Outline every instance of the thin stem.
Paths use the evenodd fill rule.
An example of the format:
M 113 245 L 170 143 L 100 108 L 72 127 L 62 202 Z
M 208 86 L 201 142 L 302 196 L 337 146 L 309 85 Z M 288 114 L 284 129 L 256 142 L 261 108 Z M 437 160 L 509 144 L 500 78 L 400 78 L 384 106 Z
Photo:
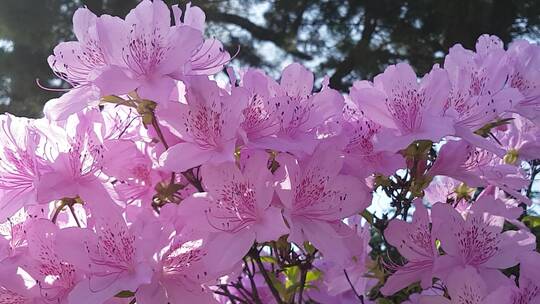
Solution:
M 262 302 L 259 296 L 258 291 L 254 278 L 255 269 L 253 267 L 253 272 L 249 269 L 249 265 L 248 261 L 244 257 L 245 271 L 248 276 L 250 282 L 251 288 L 252 299 L 258 304 L 262 304 Z
M 55 211 L 51 220 L 54 224 L 55 222 L 56 224 L 57 218 L 58 217 L 60 213 L 66 205 L 65 202 L 62 201 L 60 205 Z
M 225 296 L 229 298 L 230 301 L 231 299 L 232 304 L 236 304 L 238 302 L 248 304 L 250 304 L 243 299 L 242 299 L 230 293 L 227 286 L 221 287 L 224 291 L 214 290 L 214 293 Z
M 360 295 L 356 290 L 350 279 L 350 278 L 346 270 L 347 269 L 343 269 L 345 276 L 355 295 L 360 301 L 363 304 L 364 304 L 364 299 L 363 295 Z
M 300 268 L 301 269 L 300 286 L 298 298 L 298 303 L 301 304 L 303 300 L 303 293 L 305 288 L 306 280 L 308 269 L 307 265 L 301 265 Z
M 170 146 L 168 144 L 164 136 L 160 126 L 157 120 L 154 112 L 153 111 L 151 112 L 152 118 L 152 125 L 156 132 L 160 141 L 161 141 L 165 148 L 165 149 L 169 149 Z M 182 172 L 182 174 L 199 192 L 204 192 L 204 190 L 200 182 L 193 174 L 192 169 Z M 172 172 L 171 179 L 171 184 L 174 183 L 175 179 L 175 174 L 176 173 Z
M 232 285 L 234 286 L 243 297 L 246 301 L 250 302 L 250 299 L 255 300 L 253 297 L 253 296 L 243 285 L 241 281 L 240 281 L 235 284 Z M 257 304 L 261 304 L 260 302 L 256 302 Z
M 152 112 L 152 125 L 154 128 L 158 136 L 158 137 L 166 149 L 169 149 L 169 146 L 163 134 L 158 122 L 157 121 L 154 112 Z
M 201 183 L 195 176 L 192 169 L 190 169 L 182 173 L 182 175 L 200 192 L 204 192 L 204 190 Z
M 250 251 L 249 254 L 255 261 L 257 264 L 264 278 L 266 283 L 275 299 L 278 304 L 283 304 L 283 302 L 279 293 L 273 284 L 273 283 L 260 258 L 259 252 L 258 251 L 255 245 L 254 245 Z
M 73 205 L 69 204 L 68 203 L 68 207 L 70 211 L 73 216 L 78 227 L 81 228 L 81 225 L 75 213 L 75 211 Z
M 531 173 L 530 182 L 527 189 L 526 196 L 529 198 L 531 198 L 533 185 L 535 181 L 536 176 L 540 173 L 540 166 L 535 166 L 535 164 L 531 162 Z

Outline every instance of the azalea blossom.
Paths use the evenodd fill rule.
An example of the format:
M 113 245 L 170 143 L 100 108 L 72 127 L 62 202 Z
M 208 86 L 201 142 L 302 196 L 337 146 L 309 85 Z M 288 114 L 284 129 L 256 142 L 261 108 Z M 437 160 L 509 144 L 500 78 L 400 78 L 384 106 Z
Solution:
M 376 76 L 373 83 L 365 81 L 356 83 L 352 93 L 363 111 L 370 114 L 371 120 L 386 128 L 378 134 L 375 149 L 395 152 L 406 147 L 415 140 L 430 140 L 436 142 L 443 137 L 454 133 L 453 120 L 443 116 L 443 105 L 448 96 L 450 84 L 446 72 L 436 67 L 419 82 L 415 73 L 408 64 L 401 63 L 396 65 L 389 66 L 384 73 Z
M 438 256 L 438 252 L 435 243 L 436 237 L 431 233 L 428 211 L 421 201 L 415 201 L 415 211 L 412 223 L 396 220 L 391 221 L 385 232 L 385 236 L 390 244 L 396 247 L 399 251 L 407 260 L 405 264 L 401 266 L 396 266 L 395 272 L 389 277 L 381 291 L 383 294 L 390 295 L 407 286 L 415 282 L 420 281 L 423 288 L 431 287 L 432 279 L 434 275 L 434 266 L 435 260 Z
M 285 151 L 301 155 L 312 153 L 317 144 L 317 138 L 327 124 L 340 119 L 341 108 L 343 104 L 343 97 L 335 90 L 325 87 L 318 93 L 312 93 L 314 81 L 314 75 L 300 64 L 294 63 L 289 65 L 283 70 L 279 86 L 273 89 L 278 98 L 270 107 L 270 115 L 274 108 L 277 113 L 277 121 L 279 128 L 276 133 L 260 138 L 256 141 L 257 147 L 273 149 L 279 151 Z
M 145 222 L 143 217 L 137 222 L 128 228 L 120 213 L 109 206 L 109 210 L 100 210 L 96 207 L 94 227 L 84 228 L 65 228 L 56 233 L 55 245 L 56 251 L 62 259 L 73 265 L 82 272 L 86 274 L 86 279 L 78 283 L 69 295 L 69 302 L 92 303 L 101 303 L 111 298 L 120 292 L 126 290 L 135 290 L 142 284 L 150 284 L 152 276 L 152 267 L 150 258 L 154 251 L 153 246 L 157 246 L 157 240 L 151 236 L 159 234 L 160 226 L 158 222 Z
M 437 159 L 429 171 L 430 176 L 443 175 L 462 181 L 469 187 L 475 187 L 491 185 L 496 186 L 502 189 L 527 204 L 531 204 L 530 200 L 521 194 L 520 190 L 527 186 L 527 181 L 523 176 L 520 168 L 502 163 L 498 157 L 490 151 L 477 148 L 473 146 L 464 140 L 450 140 L 441 147 L 439 155 Z
M 291 231 L 289 238 L 297 244 L 301 244 L 305 241 L 310 241 L 322 252 L 325 257 L 338 263 L 345 263 L 352 256 L 346 247 L 347 236 L 353 232 L 339 220 L 341 220 L 365 209 L 371 200 L 371 193 L 363 181 L 353 176 L 338 174 L 344 162 L 342 157 L 334 157 L 339 152 L 330 144 L 323 143 L 317 149 L 312 157 L 306 160 L 300 161 L 286 154 L 279 155 L 277 160 L 280 164 L 277 174 L 279 185 L 277 192 L 284 207 L 284 214 L 289 224 Z
M 448 72 L 452 85 L 450 95 L 445 105 L 445 110 L 447 115 L 456 117 L 455 134 L 480 147 L 488 149 L 495 153 L 500 150 L 492 143 L 473 133 L 497 118 L 504 112 L 509 110 L 524 97 L 518 90 L 507 85 L 506 81 L 510 72 L 509 68 L 504 62 L 505 53 L 500 40 L 496 36 L 482 35 L 476 45 L 476 52 L 465 49 L 459 44 L 452 47 L 445 59 L 444 67 Z
M 210 283 L 217 278 L 224 269 L 218 271 L 213 265 L 212 261 L 208 257 L 209 252 L 206 245 L 207 240 L 204 238 L 198 238 L 188 232 L 184 231 L 184 233 L 180 234 L 169 240 L 169 244 L 163 248 L 159 254 L 157 268 L 150 283 L 142 286 L 138 289 L 136 295 L 137 301 L 143 304 L 159 303 L 163 302 L 180 303 L 184 301 L 189 301 L 195 303 L 213 303 L 211 291 L 208 288 L 203 286 L 203 283 Z
M 247 101 L 247 95 L 244 90 L 233 91 L 231 95 L 221 91 L 217 84 L 204 77 L 197 77 L 192 80 L 186 91 L 187 104 L 179 103 L 175 105 L 178 115 L 174 121 L 167 121 L 172 128 L 172 132 L 183 141 L 171 147 L 161 155 L 160 160 L 164 169 L 181 172 L 208 162 L 216 164 L 233 161 L 236 141 L 236 132 L 241 120 L 241 113 Z
M 0 160 L 0 221 L 4 221 L 15 213 L 26 204 L 33 203 L 37 203 L 37 188 L 44 168 L 43 158 L 35 154 L 41 140 L 40 136 L 33 127 L 31 121 L 22 118 L 18 118 L 8 114 L 0 116 Z
M 445 298 L 441 296 L 422 296 L 419 300 L 420 304 L 429 304 L 433 303 L 440 304 L 452 304 L 469 303 L 473 304 L 504 303 L 510 303 L 510 291 L 509 287 L 504 286 L 494 290 L 488 289 L 485 283 L 473 267 L 465 267 L 463 268 L 454 270 L 449 276 L 447 286 L 450 299 Z
M 268 161 L 268 153 L 260 152 L 248 154 L 240 169 L 233 163 L 227 163 L 216 166 L 208 165 L 203 166 L 202 175 L 207 193 L 197 193 L 183 202 L 180 208 L 179 215 L 189 222 L 192 226 L 205 229 L 216 234 L 214 242 L 227 243 L 231 245 L 226 255 L 220 252 L 209 252 L 215 261 L 231 262 L 226 259 L 233 257 L 238 259 L 245 255 L 255 241 L 262 242 L 276 240 L 281 236 L 288 233 L 288 229 L 285 225 L 280 209 L 271 205 L 274 192 L 274 180 L 269 170 L 265 168 Z
M 540 57 L 540 46 L 532 44 L 524 40 L 517 40 L 510 44 L 507 53 L 507 57 L 511 70 L 509 77 L 509 86 L 520 91 L 524 98 L 514 105 L 512 110 L 529 119 L 538 122 L 540 111 L 540 86 L 538 81 L 540 72 L 537 67 Z
M 400 155 L 391 151 L 376 151 L 375 147 L 378 134 L 384 130 L 384 127 L 369 119 L 365 112 L 361 108 L 360 101 L 356 99 L 359 88 L 354 85 L 361 85 L 356 82 L 351 89 L 351 98 L 346 100 L 343 112 L 344 119 L 342 127 L 343 133 L 348 138 L 348 142 L 344 150 L 346 154 L 345 155 L 344 171 L 349 174 L 364 177 L 376 173 L 387 175 L 394 173 L 397 169 L 406 167 L 404 158 Z M 358 168 L 364 169 L 357 172 Z
M 466 214 L 466 219 L 448 204 L 439 203 L 432 206 L 433 236 L 441 241 L 441 246 L 446 254 L 437 260 L 437 266 L 439 272 L 457 266 L 471 266 L 477 269 L 480 275 L 486 280 L 497 281 L 505 276 L 496 269 L 503 269 L 511 267 L 519 263 L 519 256 L 534 249 L 535 237 L 527 231 L 519 230 L 502 231 L 504 221 L 503 217 L 491 214 L 482 210 L 475 210 L 477 205 L 473 205 L 470 213 Z
M 161 0 L 142 0 L 125 18 L 94 14 L 87 8 L 79 8 L 72 17 L 76 41 L 60 42 L 48 60 L 54 74 L 71 86 L 62 96 L 46 102 L 43 118 L 33 119 L 0 114 L 0 303 L 14 304 L 295 303 L 536 303 L 540 300 L 537 202 L 537 176 L 540 169 L 538 72 L 540 68 L 538 45 L 517 40 L 506 49 L 499 37 L 481 35 L 474 51 L 455 44 L 441 66 L 435 65 L 426 75 L 417 75 L 408 63 L 392 64 L 372 80 L 353 79 L 348 94 L 332 89 L 328 75 L 319 84 L 313 73 L 299 63 L 286 64 L 278 80 L 259 69 L 247 67 L 236 73 L 228 64 L 233 58 L 217 38 L 204 38 L 206 14 L 199 6 L 169 7 Z M 218 73 L 225 68 L 228 82 Z
M 258 140 L 275 134 L 280 130 L 279 107 L 283 101 L 283 98 L 277 96 L 278 84 L 272 79 L 266 75 L 261 71 L 253 69 L 248 69 L 242 76 L 242 86 L 248 91 L 249 97 L 248 103 L 246 107 L 242 112 L 244 118 L 241 124 L 241 128 L 244 134 L 242 134 L 248 144 L 252 144 L 256 145 Z

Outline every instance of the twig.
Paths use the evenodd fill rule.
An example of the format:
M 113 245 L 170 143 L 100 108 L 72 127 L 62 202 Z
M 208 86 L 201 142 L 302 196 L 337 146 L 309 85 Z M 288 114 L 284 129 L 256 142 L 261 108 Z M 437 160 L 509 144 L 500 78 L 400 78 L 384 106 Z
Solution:
M 249 265 L 248 261 L 244 257 L 245 271 L 248 276 L 250 282 L 251 288 L 251 298 L 256 302 L 254 303 L 262 304 L 262 302 L 259 296 L 256 284 L 254 280 L 255 270 L 253 267 L 253 272 L 249 269 Z
M 358 293 L 355 288 L 351 281 L 347 272 L 346 269 L 343 269 L 345 276 L 347 280 L 347 281 L 351 287 L 356 297 L 360 300 L 361 304 L 364 304 L 364 299 L 363 295 L 358 294 Z
M 303 300 L 303 294 L 305 287 L 306 282 L 307 272 L 309 265 L 301 265 L 300 267 L 301 271 L 300 284 L 300 288 L 298 294 L 298 303 L 301 304 Z
M 529 198 L 531 198 L 533 185 L 535 181 L 536 176 L 540 173 L 540 167 L 535 166 L 535 165 L 532 161 L 531 163 L 531 175 L 530 179 L 531 179 L 527 189 L 526 196 Z
M 169 149 L 170 146 L 168 144 L 164 136 L 160 126 L 157 120 L 154 112 L 153 111 L 151 112 L 152 118 L 152 125 L 154 129 L 155 129 L 158 136 L 158 137 L 166 149 Z M 182 174 L 199 192 L 204 192 L 204 190 L 199 180 L 194 177 L 192 169 L 182 172 Z M 171 174 L 171 184 L 174 183 L 175 179 L 175 174 L 173 171 Z
M 226 285 L 224 286 L 220 286 L 221 289 L 225 291 L 214 290 L 213 292 L 219 295 L 222 295 L 228 297 L 230 301 L 231 299 L 232 304 L 236 304 L 238 302 L 242 303 L 249 304 L 249 303 L 242 299 L 230 293 L 227 286 Z
M 158 137 L 162 143 L 164 145 L 165 149 L 169 149 L 169 146 L 163 134 L 158 122 L 157 123 L 156 117 L 154 112 L 152 112 L 152 125 L 154 128 L 158 136 Z
M 266 283 L 275 299 L 278 304 L 283 304 L 283 302 L 279 293 L 273 284 L 273 283 L 260 258 L 259 252 L 258 251 L 256 247 L 256 245 L 254 245 L 251 249 L 249 253 L 250 256 L 254 259 L 258 266 L 264 278 Z
M 55 211 L 51 220 L 54 224 L 55 222 L 56 224 L 57 218 L 58 217 L 60 213 L 66 205 L 64 201 L 62 201 L 60 205 Z
M 69 204 L 68 203 L 68 207 L 73 216 L 78 227 L 81 228 L 81 225 L 75 213 L 75 211 L 73 205 Z

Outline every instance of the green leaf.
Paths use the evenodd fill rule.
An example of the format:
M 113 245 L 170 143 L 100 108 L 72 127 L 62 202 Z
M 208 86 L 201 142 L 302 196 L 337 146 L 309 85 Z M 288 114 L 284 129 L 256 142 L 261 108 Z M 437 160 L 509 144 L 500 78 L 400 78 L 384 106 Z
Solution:
M 540 227 L 540 216 L 534 216 L 528 215 L 530 216 L 525 216 L 522 220 L 522 222 L 528 226 L 530 228 L 535 228 Z
M 288 302 L 290 302 L 290 301 L 295 294 L 298 289 L 300 289 L 301 285 L 299 282 L 297 282 L 292 285 L 288 287 L 287 287 L 285 296 L 285 300 Z
M 287 291 L 285 287 L 281 281 L 277 278 L 276 277 L 273 273 L 269 272 L 268 274 L 273 286 L 277 290 L 280 295 L 282 299 L 286 297 Z
M 316 249 L 312 244 L 308 242 L 304 242 L 304 248 L 307 252 L 308 254 L 313 255 L 315 253 Z
M 287 240 L 287 236 L 282 236 L 277 240 L 276 244 L 278 248 L 279 249 L 284 251 L 288 251 L 290 248 L 290 244 Z
M 124 290 L 115 295 L 115 297 L 120 298 L 131 298 L 135 296 L 135 293 L 131 291 L 127 290 Z
M 260 257 L 262 262 L 265 263 L 277 264 L 277 260 L 274 257 L 270 256 L 262 256 Z
M 290 287 L 296 283 L 297 283 L 299 277 L 300 269 L 298 266 L 294 266 L 284 269 L 284 272 L 287 278 L 285 287 L 288 289 Z
M 319 280 L 321 277 L 321 271 L 315 269 L 307 272 L 306 279 L 306 283 L 308 283 Z
M 373 216 L 367 209 L 365 210 L 361 213 L 361 216 L 371 225 L 373 225 L 374 221 L 373 220 Z
M 126 101 L 122 98 L 118 96 L 114 95 L 109 95 L 101 98 L 101 101 L 107 103 L 122 103 Z
M 496 120 L 493 122 L 488 123 L 479 129 L 474 132 L 474 133 L 483 137 L 488 137 L 492 129 L 501 126 L 505 125 L 510 123 L 514 118 L 507 118 L 505 119 L 500 119 Z

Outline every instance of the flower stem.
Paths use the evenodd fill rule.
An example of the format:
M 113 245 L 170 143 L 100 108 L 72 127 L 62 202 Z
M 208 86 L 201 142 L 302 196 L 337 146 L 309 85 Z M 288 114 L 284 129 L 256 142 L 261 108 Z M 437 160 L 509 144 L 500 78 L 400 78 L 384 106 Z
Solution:
M 254 245 L 251 249 L 249 253 L 250 257 L 254 259 L 265 280 L 265 281 L 269 288 L 277 303 L 279 304 L 283 304 L 283 302 L 279 293 L 275 287 L 269 275 L 262 262 L 258 251 L 256 245 Z

